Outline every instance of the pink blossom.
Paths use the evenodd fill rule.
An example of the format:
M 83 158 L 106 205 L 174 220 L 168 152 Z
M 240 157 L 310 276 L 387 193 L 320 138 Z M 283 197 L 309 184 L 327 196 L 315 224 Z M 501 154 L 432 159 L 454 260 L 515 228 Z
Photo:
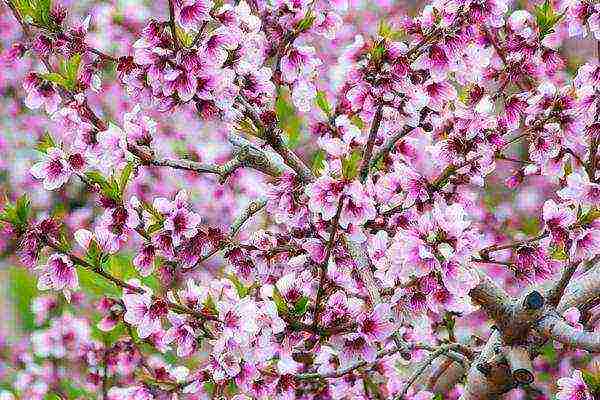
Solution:
M 54 190 L 60 187 L 67 182 L 74 171 L 65 153 L 59 148 L 52 147 L 46 150 L 45 160 L 38 162 L 31 167 L 30 172 L 35 178 L 43 180 L 43 185 L 46 190 Z
M 557 399 L 562 400 L 592 400 L 592 395 L 583 378 L 581 370 L 573 370 L 571 377 L 566 377 L 558 379 L 557 383 L 559 388 L 557 395 Z
M 67 301 L 70 301 L 71 295 L 71 291 L 79 288 L 78 278 L 75 266 L 69 257 L 63 254 L 52 254 L 49 258 L 46 264 L 40 267 L 42 273 L 38 281 L 38 290 L 45 290 L 49 289 L 62 291 Z

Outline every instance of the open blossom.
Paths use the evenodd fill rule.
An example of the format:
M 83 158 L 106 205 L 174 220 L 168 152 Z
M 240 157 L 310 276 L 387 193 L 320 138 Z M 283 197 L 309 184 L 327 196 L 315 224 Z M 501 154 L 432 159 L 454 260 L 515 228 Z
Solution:
M 52 147 L 47 150 L 44 160 L 37 163 L 31 167 L 30 172 L 36 179 L 43 179 L 43 185 L 46 190 L 54 190 L 60 187 L 68 181 L 74 171 L 73 166 L 69 163 L 69 159 L 63 150 L 55 147 Z
M 583 378 L 582 372 L 579 370 L 573 370 L 571 377 L 566 377 L 558 379 L 557 383 L 559 388 L 557 395 L 557 399 L 562 400 L 592 400 L 593 398 L 589 389 Z
M 596 206 L 600 205 L 600 184 L 590 182 L 589 178 L 585 175 L 577 172 L 572 172 L 567 178 L 567 186 L 557 192 L 562 199 L 575 203 L 573 204 L 588 206 Z
M 125 308 L 124 321 L 136 327 L 139 337 L 144 339 L 158 332 L 162 329 L 162 319 L 167 316 L 168 312 L 167 304 L 162 300 L 153 300 L 151 289 L 143 288 L 143 293 L 131 292 L 124 293 L 123 298 Z M 131 282 L 135 285 L 137 282 Z
M 177 20 L 181 25 L 187 29 L 198 27 L 199 24 L 204 21 L 209 19 L 209 13 L 213 6 L 213 2 L 209 0 L 180 0 L 175 2 L 177 5 Z
M 568 206 L 556 204 L 553 200 L 549 200 L 544 203 L 543 212 L 543 218 L 547 227 L 550 231 L 555 242 L 563 244 L 569 239 L 568 228 L 576 221 L 576 217 L 573 211 Z
M 38 74 L 31 72 L 33 73 L 28 74 L 23 83 L 23 86 L 27 93 L 27 96 L 24 103 L 31 109 L 36 109 L 43 106 L 48 114 L 53 114 L 57 110 L 61 100 L 61 98 L 57 90 L 51 82 L 43 80 Z
M 71 296 L 71 291 L 75 290 L 79 288 L 79 283 L 76 269 L 69 257 L 63 254 L 52 254 L 49 258 L 46 264 L 40 267 L 42 273 L 38 281 L 38 289 L 43 290 L 51 289 L 54 290 L 61 290 L 67 299 L 70 300 Z
M 201 221 L 201 217 L 196 213 L 189 210 L 188 197 L 186 191 L 182 190 L 178 192 L 173 201 L 162 198 L 155 199 L 153 204 L 155 209 L 166 216 L 164 225 L 164 229 L 170 233 L 173 242 L 173 246 L 178 246 L 184 238 L 190 238 L 196 235 L 198 226 Z

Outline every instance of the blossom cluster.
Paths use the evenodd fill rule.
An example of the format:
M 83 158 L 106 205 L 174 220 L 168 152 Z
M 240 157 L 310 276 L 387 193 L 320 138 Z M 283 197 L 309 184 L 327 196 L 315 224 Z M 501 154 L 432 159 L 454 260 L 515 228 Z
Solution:
M 518 297 L 546 284 L 575 279 L 593 271 L 600 254 L 600 119 L 600 63 L 597 57 L 573 65 L 562 50 L 566 43 L 587 36 L 600 41 L 600 7 L 586 0 L 541 2 L 520 9 L 507 0 L 433 0 L 414 15 L 384 0 L 374 8 L 356 1 L 286 0 L 262 1 L 172 0 L 117 7 L 91 2 L 88 16 L 47 1 L 10 1 L 0 11 L 2 53 L 1 78 L 12 68 L 20 77 L 0 81 L 9 120 L 0 122 L 26 139 L 11 138 L 5 154 L 27 147 L 38 150 L 25 169 L 8 172 L 0 247 L 10 260 L 24 265 L 38 295 L 29 299 L 35 327 L 15 348 L 0 346 L 0 382 L 9 382 L 0 399 L 44 399 L 49 396 L 127 400 L 230 398 L 236 399 L 383 398 L 420 400 L 469 398 L 472 371 L 487 370 L 478 358 L 488 351 L 482 340 L 493 323 L 506 335 L 506 307 L 486 307 L 485 302 L 503 298 L 504 290 L 481 295 L 492 283 Z M 548 358 L 531 363 L 534 371 L 560 377 L 584 352 L 563 342 L 543 345 L 528 333 L 520 340 Z M 576 370 L 570 377 L 540 384 L 538 398 L 591 399 L 595 390 L 586 375 Z M 561 309 L 557 299 L 551 314 L 580 336 L 595 333 L 594 301 Z M 531 395 L 532 385 L 522 385 L 509 396 Z M 507 314 L 519 314 L 515 300 Z

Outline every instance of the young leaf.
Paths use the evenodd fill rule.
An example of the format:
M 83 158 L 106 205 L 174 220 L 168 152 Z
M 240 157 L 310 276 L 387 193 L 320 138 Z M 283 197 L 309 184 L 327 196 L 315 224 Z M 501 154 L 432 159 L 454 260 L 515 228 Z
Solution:
M 46 153 L 48 149 L 54 147 L 58 147 L 56 143 L 51 135 L 47 130 L 42 137 L 39 140 L 36 145 L 35 149 L 43 153 Z
M 276 114 L 278 118 L 280 128 L 285 132 L 287 136 L 286 145 L 290 148 L 295 148 L 299 145 L 301 138 L 302 119 L 298 116 L 294 107 L 286 98 L 287 97 L 282 91 L 276 101 Z
M 41 78 L 48 81 L 56 84 L 65 88 L 70 88 L 68 80 L 60 74 L 52 72 L 53 73 L 40 74 Z
M 328 102 L 326 95 L 323 91 L 317 91 L 316 99 L 316 103 L 319 108 L 323 111 L 325 115 L 329 118 L 331 117 L 332 111 L 330 104 Z
M 358 175 L 359 171 L 360 161 L 362 157 L 360 150 L 355 150 L 348 156 L 342 160 L 342 174 L 344 178 L 348 180 L 352 180 Z

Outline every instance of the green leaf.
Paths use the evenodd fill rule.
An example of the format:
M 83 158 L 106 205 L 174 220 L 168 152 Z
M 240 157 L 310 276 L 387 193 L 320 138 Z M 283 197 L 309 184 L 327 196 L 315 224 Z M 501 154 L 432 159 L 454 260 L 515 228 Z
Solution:
M 273 301 L 274 301 L 277 308 L 279 314 L 286 314 L 290 311 L 285 300 L 277 288 L 278 287 L 274 287 L 273 290 Z
M 385 20 L 381 20 L 379 24 L 378 31 L 378 35 L 386 39 L 397 41 L 401 39 L 404 33 L 400 30 L 394 30 L 392 26 Z
M 56 143 L 51 135 L 47 130 L 38 141 L 35 147 L 35 149 L 43 153 L 46 153 L 49 148 L 58 147 Z
M 279 95 L 276 101 L 275 108 L 276 113 L 279 123 L 280 128 L 286 133 L 286 145 L 290 148 L 295 148 L 299 145 L 301 138 L 302 119 L 298 116 L 294 107 L 287 99 L 287 95 L 282 91 Z
M 244 286 L 244 284 L 240 281 L 238 277 L 230 273 L 227 277 L 233 284 L 235 287 L 238 294 L 240 298 L 243 298 L 247 296 L 250 290 L 250 288 Z
M 99 186 L 105 196 L 116 201 L 121 201 L 121 192 L 119 186 L 113 175 L 108 181 L 100 172 L 96 171 L 89 171 L 84 174 L 90 182 Z
M 191 47 L 193 42 L 195 38 L 195 35 L 191 33 L 193 32 L 188 32 L 178 26 L 176 28 L 176 33 L 180 43 L 185 47 Z
M 303 316 L 306 312 L 308 308 L 309 300 L 308 296 L 304 296 L 298 300 L 294 306 L 293 313 L 298 316 Z
M 584 381 L 587 385 L 591 392 L 595 392 L 600 391 L 600 375 L 598 374 L 593 374 L 590 372 L 586 371 L 582 371 L 583 379 Z
M 377 64 L 382 60 L 384 56 L 386 51 L 385 46 L 385 40 L 381 40 L 371 51 L 371 61 L 376 64 Z
M 58 73 L 52 72 L 53 73 L 40 74 L 41 78 L 45 80 L 59 85 L 65 88 L 70 88 L 68 80 L 64 77 Z
M 563 247 L 552 247 L 551 250 L 551 258 L 560 261 L 565 261 L 569 259 L 568 255 Z
M 31 212 L 31 205 L 28 197 L 25 193 L 17 199 L 15 203 L 7 202 L 4 208 L 0 213 L 0 221 L 2 221 L 10 224 L 22 232 L 26 230 Z
M 122 171 L 119 180 L 119 186 L 121 197 L 122 198 L 134 168 L 134 164 L 132 162 L 128 162 L 127 164 Z
M 360 162 L 362 157 L 360 150 L 354 150 L 351 154 L 342 160 L 342 174 L 345 179 L 349 180 L 353 180 L 358 175 L 359 171 Z
M 296 28 L 299 33 L 306 31 L 311 28 L 316 18 L 316 16 L 311 9 L 306 14 L 304 18 L 297 23 Z
M 311 164 L 313 172 L 318 176 L 320 176 L 322 172 L 325 167 L 326 153 L 324 150 L 320 149 L 313 154 L 311 158 Z
M 534 12 L 539 29 L 540 33 L 540 38 L 543 39 L 547 35 L 553 32 L 555 24 L 559 22 L 561 18 L 565 15 L 566 11 L 561 14 L 556 13 L 554 9 L 550 0 L 545 0 L 545 2 L 539 5 L 534 8 Z
M 9 282 L 8 287 L 8 295 L 12 304 L 15 306 L 15 310 L 18 312 L 17 316 L 20 323 L 19 327 L 26 332 L 32 332 L 36 327 L 35 320 L 35 316 L 31 310 L 31 302 L 34 297 L 38 295 L 37 284 L 37 279 L 25 269 L 21 267 L 11 267 L 7 269 Z
M 68 80 L 74 84 L 77 82 L 78 74 L 79 69 L 81 61 L 81 55 L 76 52 L 66 63 L 66 72 L 65 76 Z
M 36 15 L 38 23 L 44 26 L 49 26 L 52 21 L 51 17 L 52 1 L 50 0 L 38 0 L 36 6 Z
M 330 118 L 332 114 L 332 109 L 327 99 L 325 92 L 321 91 L 317 91 L 316 99 L 316 103 L 318 107 L 322 110 L 327 117 Z

